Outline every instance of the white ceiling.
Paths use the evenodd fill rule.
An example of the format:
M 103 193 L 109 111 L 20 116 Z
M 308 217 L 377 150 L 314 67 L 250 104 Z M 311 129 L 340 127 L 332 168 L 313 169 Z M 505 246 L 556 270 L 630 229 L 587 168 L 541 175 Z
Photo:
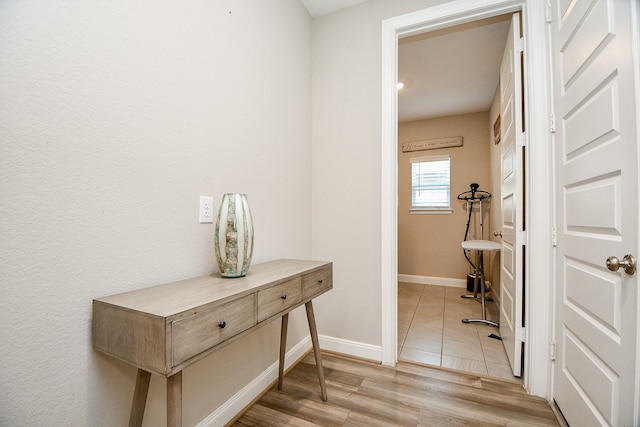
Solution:
M 368 0 L 300 0 L 303 5 L 304 5 L 313 18 L 334 12 L 344 8 L 350 7 L 367 1 Z
M 398 94 L 398 117 L 400 122 L 427 118 L 469 113 L 489 110 L 493 98 L 499 82 L 499 68 L 508 33 L 510 16 L 502 16 L 484 20 L 410 37 L 399 41 L 398 58 L 398 79 L 406 85 Z
M 427 118 L 469 113 L 489 110 L 499 80 L 499 68 L 508 32 L 510 15 L 506 15 L 409 37 L 399 41 L 398 58 L 398 77 L 406 86 L 398 93 L 398 118 L 401 122 Z M 327 14 L 362 3 L 368 0 L 300 0 L 312 16 L 316 17 Z

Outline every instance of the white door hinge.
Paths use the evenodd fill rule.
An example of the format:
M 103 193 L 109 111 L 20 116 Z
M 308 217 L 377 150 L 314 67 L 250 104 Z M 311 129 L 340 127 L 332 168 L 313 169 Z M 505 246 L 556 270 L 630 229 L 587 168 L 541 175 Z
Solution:
M 527 244 L 527 236 L 526 231 L 518 231 L 516 236 L 517 240 L 520 244 L 525 245 Z
M 551 361 L 555 361 L 556 359 L 557 346 L 555 340 L 551 340 L 550 343 L 550 359 Z
M 556 124 L 555 115 L 552 113 L 549 118 L 549 126 L 551 134 L 556 132 Z
M 515 329 L 515 340 L 521 342 L 526 342 L 526 338 L 525 340 L 526 334 L 526 328 L 524 327 L 520 327 Z
M 525 147 L 526 145 L 526 136 L 525 132 L 521 132 L 516 135 L 516 145 L 519 147 Z
M 551 23 L 552 21 L 552 13 L 551 4 L 549 0 L 547 0 L 545 6 L 545 22 L 547 23 Z
M 552 247 L 556 247 L 557 245 L 557 231 L 555 227 L 552 227 L 551 234 L 551 241 Z

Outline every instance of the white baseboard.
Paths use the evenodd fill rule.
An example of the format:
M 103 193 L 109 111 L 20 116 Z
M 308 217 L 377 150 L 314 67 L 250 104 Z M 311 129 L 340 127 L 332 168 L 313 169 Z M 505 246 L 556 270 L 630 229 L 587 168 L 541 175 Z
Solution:
M 331 337 L 323 335 L 319 335 L 320 348 L 324 350 L 340 353 L 360 358 L 376 361 L 382 361 L 382 347 L 374 345 L 358 342 Z
M 230 421 L 248 406 L 278 378 L 278 363 L 277 361 L 264 371 L 237 393 L 195 426 L 198 427 L 218 427 L 223 426 Z M 305 355 L 312 346 L 310 336 L 307 336 L 287 352 L 285 356 L 285 370 Z
M 407 283 L 426 284 L 443 286 L 454 287 L 466 287 L 466 279 L 458 279 L 441 277 L 423 276 L 414 275 L 398 274 L 398 281 Z
M 230 421 L 248 406 L 278 378 L 278 362 L 275 362 L 231 398 L 199 423 L 195 427 L 218 427 L 223 426 Z M 319 335 L 319 340 L 321 349 L 349 355 L 356 357 L 377 361 L 381 361 L 381 347 L 327 336 Z M 312 348 L 310 336 L 307 336 L 287 352 L 285 356 L 285 370 L 301 358 Z

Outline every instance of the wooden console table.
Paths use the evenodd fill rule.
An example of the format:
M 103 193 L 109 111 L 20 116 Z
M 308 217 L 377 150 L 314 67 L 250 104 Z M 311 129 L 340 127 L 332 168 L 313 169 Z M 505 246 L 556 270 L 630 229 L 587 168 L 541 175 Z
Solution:
M 332 288 L 332 263 L 301 260 L 277 260 L 252 266 L 248 275 L 240 278 L 223 278 L 217 275 L 209 275 L 156 286 L 93 300 L 92 336 L 94 349 L 124 361 L 138 368 L 129 426 L 141 426 L 146 402 L 151 373 L 167 377 L 167 427 L 179 427 L 182 423 L 182 370 L 188 366 L 280 316 L 281 324 L 278 389 L 282 388 L 288 317 L 290 311 L 305 304 L 323 400 L 327 400 L 322 364 L 312 303 L 312 299 Z

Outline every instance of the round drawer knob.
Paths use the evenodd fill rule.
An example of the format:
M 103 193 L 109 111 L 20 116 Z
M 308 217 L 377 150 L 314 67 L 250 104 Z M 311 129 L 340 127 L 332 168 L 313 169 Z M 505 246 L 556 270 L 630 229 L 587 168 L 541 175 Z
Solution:
M 226 326 L 226 322 L 224 321 L 222 321 L 218 323 L 218 326 L 222 329 L 224 329 Z
M 286 300 L 287 299 L 287 295 L 285 294 L 284 293 L 281 297 L 281 299 Z
M 322 284 L 323 283 L 323 279 L 319 279 L 318 282 L 318 283 Z

